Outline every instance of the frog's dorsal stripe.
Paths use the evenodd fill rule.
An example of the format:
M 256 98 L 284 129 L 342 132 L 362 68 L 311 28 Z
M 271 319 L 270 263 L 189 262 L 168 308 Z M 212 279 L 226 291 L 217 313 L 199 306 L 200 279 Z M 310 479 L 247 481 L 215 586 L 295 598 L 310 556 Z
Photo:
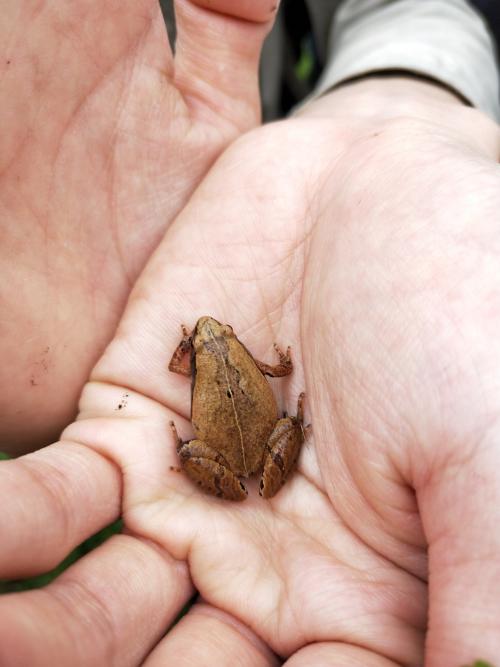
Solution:
M 215 347 L 216 347 L 222 363 L 227 387 L 227 395 L 230 396 L 236 425 L 238 430 L 240 442 L 243 465 L 246 477 L 248 474 L 247 464 L 246 461 L 243 434 L 238 413 L 235 402 L 234 393 L 231 387 L 225 355 L 224 355 L 218 340 L 214 335 L 212 329 L 208 328 L 210 335 Z

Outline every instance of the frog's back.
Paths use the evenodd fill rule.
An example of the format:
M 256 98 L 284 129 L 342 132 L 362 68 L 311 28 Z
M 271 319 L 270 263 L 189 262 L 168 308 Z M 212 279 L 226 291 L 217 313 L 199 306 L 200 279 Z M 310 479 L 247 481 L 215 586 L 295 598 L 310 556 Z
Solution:
M 213 342 L 197 353 L 195 360 L 195 372 L 192 402 L 192 423 L 196 436 L 223 455 L 234 473 L 239 476 L 247 476 L 258 470 L 261 465 L 265 445 L 275 425 L 277 418 L 277 406 L 271 387 L 244 346 L 234 337 L 217 337 Z

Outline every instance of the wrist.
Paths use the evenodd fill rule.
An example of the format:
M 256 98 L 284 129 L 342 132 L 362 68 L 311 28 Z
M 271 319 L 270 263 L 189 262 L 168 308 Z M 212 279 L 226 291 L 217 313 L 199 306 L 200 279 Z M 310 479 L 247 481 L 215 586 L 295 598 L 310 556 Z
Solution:
M 312 100 L 297 111 L 297 115 L 315 116 L 338 116 L 347 114 L 351 117 L 364 118 L 379 118 L 384 119 L 404 116 L 428 119 L 437 113 L 441 115 L 448 108 L 464 107 L 466 103 L 455 92 L 436 81 L 409 74 L 392 72 L 375 74 L 344 82 L 321 96 Z

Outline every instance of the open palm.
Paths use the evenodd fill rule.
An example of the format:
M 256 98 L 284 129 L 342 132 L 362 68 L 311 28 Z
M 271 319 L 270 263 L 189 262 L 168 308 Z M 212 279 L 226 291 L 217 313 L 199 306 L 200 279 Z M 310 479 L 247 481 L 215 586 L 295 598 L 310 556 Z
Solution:
M 176 1 L 177 31 L 175 58 L 171 51 L 158 0 L 126 0 L 36 3 L 12 0 L 3 4 L 0 37 L 2 55 L 0 84 L 2 141 L 0 147 L 0 184 L 2 307 L 5 317 L 0 348 L 2 363 L 0 372 L 1 396 L 0 449 L 18 452 L 50 442 L 75 415 L 77 400 L 89 372 L 113 334 L 131 288 L 148 257 L 215 158 L 237 135 L 258 123 L 260 115 L 257 79 L 259 51 L 274 14 L 267 2 L 232 2 L 227 15 L 207 10 L 203 1 Z
M 118 330 L 82 394 L 79 419 L 66 430 L 61 443 L 11 464 L 6 494 L 27 483 L 53 526 L 48 536 L 29 519 L 2 556 L 1 572 L 23 574 L 31 568 L 33 547 L 41 567 L 53 564 L 75 543 L 121 511 L 127 529 L 67 571 L 44 591 L 10 598 L 9 613 L 0 605 L 2 647 L 29 646 L 40 636 L 47 613 L 62 620 L 44 644 L 43 658 L 34 650 L 26 664 L 49 664 L 53 655 L 64 656 L 68 664 L 162 664 L 273 665 L 284 657 L 289 665 L 358 664 L 378 666 L 422 664 L 427 616 L 427 552 L 429 546 L 431 607 L 426 665 L 456 665 L 481 655 L 491 659 L 499 649 L 493 619 L 498 618 L 495 571 L 496 535 L 489 530 L 498 512 L 494 437 L 500 349 L 481 342 L 497 324 L 499 290 L 490 272 L 490 254 L 498 247 L 493 212 L 499 204 L 497 175 L 494 166 L 496 129 L 478 116 L 481 132 L 465 132 L 471 112 L 441 96 L 428 113 L 412 101 L 413 118 L 379 118 L 343 114 L 357 99 L 357 88 L 337 93 L 337 125 L 319 103 L 299 118 L 252 132 L 236 142 L 213 168 L 168 232 L 136 286 Z M 190 327 L 204 313 L 230 324 L 256 358 L 272 361 L 272 344 L 291 345 L 296 370 L 288 380 L 272 380 L 283 408 L 293 411 L 299 391 L 306 390 L 306 419 L 314 425 L 293 478 L 270 502 L 259 498 L 255 481 L 245 502 L 236 504 L 203 495 L 186 477 L 170 469 L 178 464 L 168 421 L 174 416 L 183 437 L 189 435 L 189 382 L 166 369 L 183 323 Z M 164 638 L 159 639 L 196 588 L 201 599 Z M 472 181 L 481 195 L 471 210 L 457 184 Z M 480 642 L 470 632 L 470 610 L 481 607 Z M 424 149 L 442 157 L 424 170 L 416 158 Z M 21 501 L 6 520 L 18 523 L 23 515 Z M 431 119 L 434 110 L 438 119 L 446 112 L 450 131 Z M 472 570 L 480 554 L 483 580 Z M 474 543 L 474 555 L 468 562 L 466 546 Z M 475 221 L 473 238 L 469 237 L 471 215 Z M 485 512 L 482 492 L 491 499 Z M 484 485 L 477 493 L 477 475 Z

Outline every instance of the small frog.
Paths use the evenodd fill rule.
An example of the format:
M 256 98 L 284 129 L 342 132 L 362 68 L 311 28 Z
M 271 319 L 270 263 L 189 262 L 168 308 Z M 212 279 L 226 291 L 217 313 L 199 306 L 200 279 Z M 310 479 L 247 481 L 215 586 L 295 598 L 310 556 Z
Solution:
M 299 396 L 296 417 L 285 415 L 280 420 L 274 395 L 264 375 L 276 377 L 290 374 L 293 369 L 289 347 L 285 355 L 275 344 L 279 357 L 279 364 L 272 366 L 256 361 L 238 339 L 229 325 L 223 325 L 211 317 L 200 317 L 191 335 L 183 325 L 183 337 L 175 351 L 169 364 L 169 370 L 192 377 L 191 420 L 196 439 L 184 443 L 179 437 L 172 421 L 171 426 L 177 442 L 177 449 L 182 466 L 188 476 L 207 492 L 229 500 L 245 500 L 248 492 L 238 477 L 245 478 L 262 469 L 259 494 L 267 499 L 273 497 L 285 482 L 296 463 L 305 435 L 303 424 L 303 393 Z

